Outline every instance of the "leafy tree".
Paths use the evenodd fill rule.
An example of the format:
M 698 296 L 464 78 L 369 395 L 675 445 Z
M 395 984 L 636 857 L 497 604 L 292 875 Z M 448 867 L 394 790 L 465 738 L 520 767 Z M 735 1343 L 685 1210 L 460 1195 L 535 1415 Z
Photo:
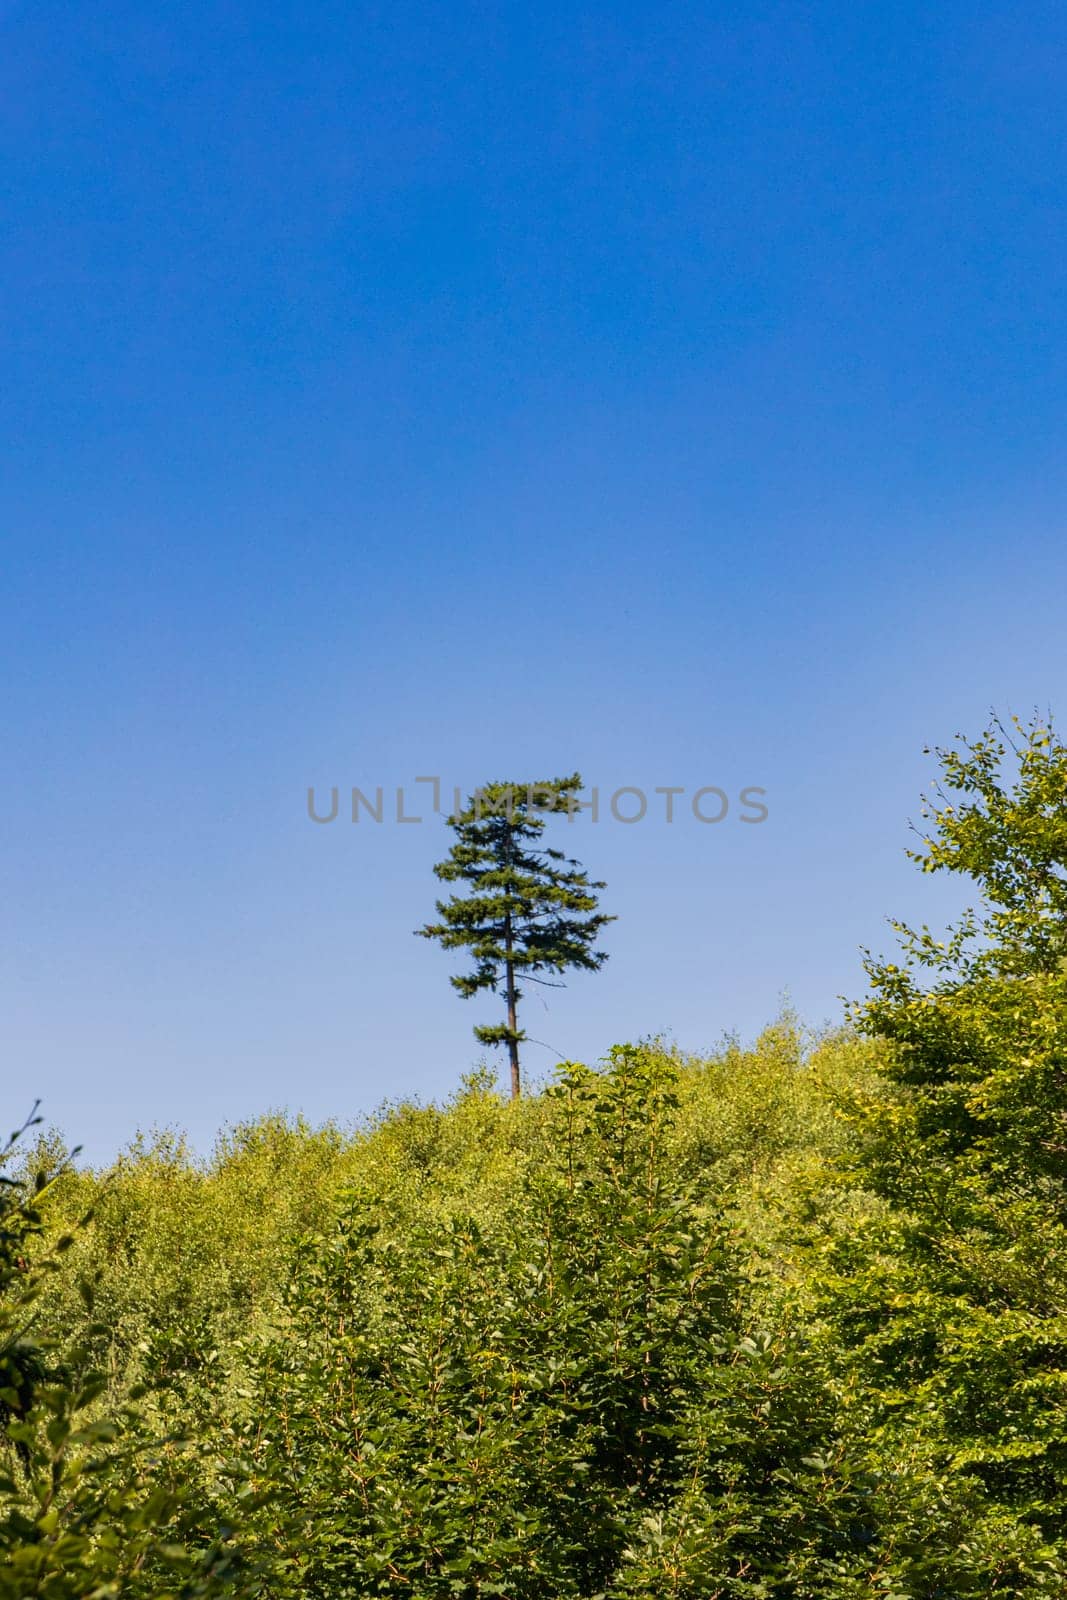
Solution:
M 868 960 L 871 997 L 855 1009 L 859 1027 L 889 1043 L 881 1085 L 850 1100 L 859 1176 L 882 1206 L 865 1228 L 837 1241 L 823 1288 L 830 1325 L 864 1399 L 867 1429 L 884 1458 L 905 1450 L 944 1499 L 971 1506 L 960 1568 L 934 1577 L 932 1546 L 920 1546 L 900 1583 L 907 1593 L 1067 1593 L 1063 1529 L 1067 1524 L 1067 960 L 1067 750 L 1046 724 L 992 725 L 981 737 L 938 752 L 942 781 L 924 810 L 928 832 L 913 857 L 925 871 L 953 871 L 973 879 L 979 902 L 944 939 L 897 923 L 903 953 L 894 961 Z
M 970 878 L 980 891 L 980 906 L 964 915 L 947 945 L 897 922 L 905 950 L 916 964 L 937 971 L 951 983 L 985 974 L 1016 975 L 1062 972 L 1067 968 L 1067 747 L 1057 738 L 1052 725 L 1036 718 L 1026 725 L 1016 718 L 1008 728 L 997 718 L 977 740 L 958 739 L 955 747 L 933 749 L 942 771 L 932 798 L 924 798 L 923 817 L 930 826 L 919 849 L 907 853 L 926 872 L 949 872 Z M 875 966 L 871 973 L 880 987 L 882 970 Z
M 560 850 L 540 844 L 549 815 L 572 812 L 582 785 L 580 774 L 532 785 L 490 784 L 470 798 L 466 809 L 448 819 L 457 839 L 448 856 L 433 869 L 441 881 L 466 885 L 466 892 L 435 904 L 441 920 L 416 930 L 419 936 L 438 940 L 445 949 L 469 949 L 475 962 L 472 972 L 450 980 L 465 999 L 486 988 L 503 996 L 506 1006 L 506 1022 L 474 1027 L 475 1037 L 487 1045 L 508 1047 L 512 1097 L 520 1094 L 519 1045 L 526 1036 L 518 1027 L 517 1006 L 523 994 L 518 981 L 553 984 L 538 973 L 560 974 L 570 968 L 599 970 L 608 956 L 592 949 L 601 929 L 614 918 L 598 912 L 596 892 L 606 884 L 591 881 L 579 864 Z

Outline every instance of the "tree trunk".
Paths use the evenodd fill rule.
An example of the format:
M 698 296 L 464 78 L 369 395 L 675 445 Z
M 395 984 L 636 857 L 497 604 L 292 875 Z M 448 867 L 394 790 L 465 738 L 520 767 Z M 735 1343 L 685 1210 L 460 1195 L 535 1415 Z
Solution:
M 516 1100 L 521 1094 L 520 1070 L 517 1033 L 517 1011 L 514 964 L 511 958 L 513 945 L 511 915 L 509 911 L 505 917 L 506 979 L 507 1023 L 509 1030 L 508 1044 L 510 1063 L 511 1085 L 511 1097 Z

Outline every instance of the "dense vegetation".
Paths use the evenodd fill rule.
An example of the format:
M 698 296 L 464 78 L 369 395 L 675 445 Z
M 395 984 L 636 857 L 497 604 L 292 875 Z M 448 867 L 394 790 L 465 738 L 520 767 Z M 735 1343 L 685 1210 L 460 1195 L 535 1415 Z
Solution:
M 1067 1596 L 1067 751 L 1036 725 L 1009 752 L 996 734 L 942 755 L 944 791 L 933 805 L 921 866 L 971 876 L 979 908 L 943 942 L 903 928 L 896 962 L 870 962 L 871 994 L 841 1031 L 814 1039 L 785 1015 L 748 1050 L 731 1041 L 705 1060 L 650 1042 L 619 1048 L 596 1070 L 568 1064 L 541 1093 L 505 1102 L 487 1073 L 474 1073 L 446 1106 L 393 1106 L 355 1132 L 270 1119 L 228 1132 L 206 1162 L 169 1137 L 140 1142 L 105 1172 L 84 1171 L 29 1134 L 13 1149 L 0 1232 L 0 1397 L 11 1447 L 0 1484 L 0 1596 L 513 1597 L 517 1600 L 700 1597 L 961 1600 L 990 1595 Z

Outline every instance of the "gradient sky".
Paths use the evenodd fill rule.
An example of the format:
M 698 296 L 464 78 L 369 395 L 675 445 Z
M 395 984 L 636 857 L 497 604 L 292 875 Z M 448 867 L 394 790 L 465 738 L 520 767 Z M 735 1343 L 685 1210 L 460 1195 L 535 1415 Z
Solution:
M 469 1031 L 494 1005 L 453 997 L 450 957 L 410 932 L 431 913 L 445 825 L 310 824 L 306 788 L 395 786 L 432 773 L 449 785 L 581 770 L 589 785 L 766 787 L 767 823 L 575 823 L 569 839 L 594 875 L 608 879 L 610 963 L 528 1007 L 531 1069 L 656 1031 L 696 1050 L 773 1018 L 784 991 L 812 1023 L 841 1017 L 840 995 L 862 992 L 860 945 L 888 946 L 887 913 L 936 922 L 954 898 L 903 858 L 930 766 L 921 749 L 1005 711 L 1067 706 L 1064 407 L 1067 372 L 1067 15 L 1054 5 L 631 5 L 220 3 L 0 3 L 3 829 L 0 844 L 0 1034 L 9 1124 L 40 1094 L 47 1116 L 99 1157 L 151 1124 L 180 1124 L 205 1148 L 220 1125 L 276 1106 L 350 1119 L 390 1096 L 446 1096 L 481 1053 Z

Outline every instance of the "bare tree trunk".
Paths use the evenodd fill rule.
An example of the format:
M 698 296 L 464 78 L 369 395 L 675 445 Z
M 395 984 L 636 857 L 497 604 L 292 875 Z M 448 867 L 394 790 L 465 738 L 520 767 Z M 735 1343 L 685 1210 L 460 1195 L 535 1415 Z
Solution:
M 511 1097 L 516 1100 L 521 1094 L 520 1070 L 517 1034 L 517 1009 L 514 964 L 511 958 L 513 945 L 511 915 L 509 911 L 505 917 L 506 979 L 506 991 L 508 1026 L 510 1034 L 508 1041 L 511 1081 Z

